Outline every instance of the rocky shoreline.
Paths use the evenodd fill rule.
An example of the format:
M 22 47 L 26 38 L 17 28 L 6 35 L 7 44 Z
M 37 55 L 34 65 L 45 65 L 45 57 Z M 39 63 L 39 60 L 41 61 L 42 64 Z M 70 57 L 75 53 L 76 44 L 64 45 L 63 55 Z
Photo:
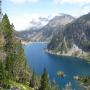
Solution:
M 49 42 L 35 42 L 29 41 L 29 42 L 21 40 L 21 44 L 24 45 L 35 43 L 42 43 L 43 45 L 43 43 L 47 44 Z
M 69 53 L 65 53 L 61 54 L 60 52 L 55 52 L 51 50 L 45 49 L 45 52 L 53 55 L 62 56 L 68 56 L 80 58 L 87 61 L 89 64 L 90 62 L 90 57 L 88 53 L 84 52 L 82 53 L 84 54 L 79 53 L 78 55 L 74 55 L 74 52 L 73 54 Z

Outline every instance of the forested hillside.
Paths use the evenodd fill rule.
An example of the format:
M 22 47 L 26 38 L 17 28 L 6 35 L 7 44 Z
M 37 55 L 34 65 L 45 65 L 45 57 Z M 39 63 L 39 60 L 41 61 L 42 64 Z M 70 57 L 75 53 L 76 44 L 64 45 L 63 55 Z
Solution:
M 63 32 L 62 33 L 60 32 L 55 35 L 52 39 L 48 46 L 49 51 L 50 50 L 54 50 L 52 51 L 58 52 L 59 55 L 60 53 L 66 55 L 76 55 L 76 56 L 80 54 L 81 56 L 81 54 L 86 55 L 88 56 L 90 51 L 90 13 L 87 14 L 82 16 L 69 24 L 67 24 Z
M 24 83 L 26 82 L 30 74 L 28 71 L 26 60 L 24 56 L 24 54 L 22 46 L 20 41 L 15 38 L 14 34 L 14 30 L 12 24 L 11 26 L 7 15 L 5 14 L 3 17 L 1 22 L 0 23 L 1 26 L 0 27 L 0 51 L 1 55 L 0 53 L 0 68 L 1 66 L 0 71 L 0 87 L 5 87 L 5 88 L 9 87 L 8 84 L 9 86 L 9 81 L 15 81 L 19 82 Z
M 0 23 L 0 89 L 3 90 L 8 90 L 6 89 L 14 90 L 12 89 L 17 90 L 17 89 L 20 90 L 33 90 L 31 89 L 38 90 L 59 90 L 59 89 L 56 85 L 49 82 L 48 74 L 46 68 L 44 71 L 43 75 L 39 77 L 35 74 L 36 73 L 32 71 L 28 68 L 26 59 L 25 58 L 24 52 L 21 42 L 21 40 L 16 39 L 15 35 L 14 31 L 15 33 L 13 26 L 14 28 L 14 26 L 10 24 L 7 14 L 6 13 L 3 17 L 1 22 Z

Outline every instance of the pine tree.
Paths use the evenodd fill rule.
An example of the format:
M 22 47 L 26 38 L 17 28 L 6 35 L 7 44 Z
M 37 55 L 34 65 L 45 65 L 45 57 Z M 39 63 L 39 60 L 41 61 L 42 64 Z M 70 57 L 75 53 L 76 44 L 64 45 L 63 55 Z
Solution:
M 30 82 L 30 85 L 29 86 L 33 88 L 35 87 L 36 83 L 35 84 L 36 80 L 36 74 L 37 73 L 33 72 Z
M 12 28 L 10 24 L 10 22 L 6 13 L 3 17 L 2 22 L 2 32 L 4 36 L 5 41 L 4 50 L 5 51 L 7 55 L 6 56 L 5 64 L 5 68 L 7 72 L 7 76 L 10 77 L 12 76 L 13 72 L 13 64 L 15 59 L 14 50 L 13 44 L 14 46 L 13 39 L 13 35 L 12 37 L 13 33 Z
M 12 37 L 13 33 L 12 28 L 10 24 L 10 22 L 6 13 L 3 17 L 2 22 L 2 28 L 4 35 L 6 43 L 5 46 L 5 51 L 10 52 L 10 51 L 13 47 L 13 35 Z
M 7 72 L 7 78 L 12 79 L 13 79 L 14 75 L 14 67 L 15 69 L 14 65 L 16 58 L 15 56 L 17 56 L 13 53 L 9 52 L 7 57 L 6 58 L 5 65 L 5 69 Z
M 14 68 L 15 66 L 14 71 L 17 77 L 18 82 L 24 83 L 27 78 L 28 74 L 27 76 L 28 73 L 27 64 L 24 54 L 24 51 L 20 42 L 19 43 L 17 46 L 17 53 L 16 51 L 17 57 L 15 61 L 14 66 Z
M 24 56 L 24 51 L 22 47 L 21 43 L 18 39 L 17 41 L 14 35 L 13 25 L 10 25 L 10 23 L 7 15 L 5 14 L 3 17 L 2 21 L 3 31 L 5 39 L 5 43 L 6 41 L 4 48 L 4 49 L 7 55 L 6 60 L 6 68 L 5 68 L 8 73 L 6 74 L 8 74 L 8 78 L 11 77 L 15 77 L 16 78 L 17 76 L 18 80 L 18 81 L 22 82 L 25 81 L 27 70 L 27 65 L 26 60 Z
M 2 83 L 2 82 L 5 78 L 5 71 L 4 66 L 1 60 L 0 63 L 0 83 Z
M 0 23 L 2 20 L 2 15 L 3 17 L 2 10 L 2 0 L 0 0 Z
M 39 89 L 40 90 L 50 90 L 49 87 L 49 83 L 47 70 L 45 69 L 44 68 L 44 72 L 42 76 L 41 77 L 41 85 Z

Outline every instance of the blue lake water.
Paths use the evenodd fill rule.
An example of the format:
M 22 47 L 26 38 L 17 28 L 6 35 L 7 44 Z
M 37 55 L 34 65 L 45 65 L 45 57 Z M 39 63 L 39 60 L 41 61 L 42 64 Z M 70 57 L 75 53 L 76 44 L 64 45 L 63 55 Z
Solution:
M 29 44 L 25 46 L 24 47 L 25 56 L 26 56 L 29 67 L 33 70 L 36 71 L 37 75 L 42 75 L 44 68 L 48 68 L 47 69 L 49 76 L 49 77 L 51 80 L 55 80 L 58 85 L 63 88 L 66 84 L 70 82 L 72 83 L 72 87 L 76 89 L 74 90 L 83 90 L 78 83 L 79 82 L 75 80 L 74 81 L 73 76 L 77 75 L 84 76 L 90 76 L 90 64 L 86 63 L 87 62 L 78 58 L 69 57 L 59 56 L 51 55 L 45 52 L 44 49 L 46 46 L 46 44 L 38 43 L 31 43 L 33 44 Z M 58 71 L 62 71 L 67 75 L 64 78 L 58 77 L 57 74 Z

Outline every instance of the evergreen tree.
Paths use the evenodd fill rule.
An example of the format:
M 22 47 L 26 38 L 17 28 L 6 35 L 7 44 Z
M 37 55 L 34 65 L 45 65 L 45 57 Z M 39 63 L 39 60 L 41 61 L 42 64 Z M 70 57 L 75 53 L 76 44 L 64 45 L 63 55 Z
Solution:
M 5 41 L 4 50 L 5 51 L 7 55 L 5 63 L 5 68 L 7 72 L 7 76 L 11 78 L 11 77 L 13 73 L 13 65 L 15 58 L 14 52 L 14 48 L 13 35 L 12 26 L 11 28 L 10 22 L 6 13 L 3 17 L 2 22 L 2 32 L 4 36 Z
M 0 63 L 0 83 L 2 83 L 2 82 L 5 78 L 5 71 L 4 66 L 1 60 Z
M 11 27 L 10 22 L 6 13 L 3 17 L 2 21 L 3 29 L 4 27 L 4 32 L 7 32 L 9 34 Z M 6 30 L 5 31 L 5 29 L 6 29 Z
M 36 80 L 36 74 L 37 73 L 33 72 L 30 82 L 30 85 L 29 86 L 33 88 L 35 87 L 36 83 L 35 84 Z
M 18 82 L 24 83 L 28 76 L 28 74 L 27 63 L 24 55 L 24 51 L 20 42 L 19 42 L 17 46 L 17 53 L 16 51 L 17 57 L 15 61 L 14 66 L 14 68 L 15 66 L 14 71 L 17 77 Z
M 24 55 L 24 51 L 22 47 L 21 43 L 18 39 L 17 41 L 14 35 L 14 31 L 13 28 L 14 30 L 13 26 L 14 27 L 12 24 L 11 26 L 7 15 L 5 14 L 3 17 L 2 21 L 3 31 L 5 39 L 5 43 L 6 42 L 4 47 L 5 49 L 5 51 L 7 55 L 5 65 L 6 66 L 5 69 L 6 69 L 8 78 L 13 77 L 15 78 L 18 77 L 19 81 L 22 82 L 24 81 L 26 77 L 25 78 L 26 75 L 27 67 L 26 63 L 27 65 Z
M 10 52 L 10 51 L 13 47 L 13 35 L 12 37 L 13 33 L 12 35 L 13 31 L 12 33 L 12 28 L 10 24 L 10 22 L 6 13 L 3 17 L 2 22 L 2 28 L 4 35 L 6 43 L 5 46 L 5 51 Z
M 40 90 L 50 90 L 49 87 L 49 83 L 47 70 L 45 69 L 44 68 L 44 72 L 42 76 L 41 77 L 41 85 L 39 89 Z
M 2 41 L 6 42 L 4 43 L 2 49 L 3 47 L 3 53 L 1 52 L 5 57 L 5 60 L 2 60 L 5 62 L 0 62 L 0 85 L 1 83 L 4 79 L 4 77 L 6 82 L 2 83 L 5 84 L 11 80 L 15 82 L 16 81 L 18 81 L 22 83 L 26 82 L 27 79 L 28 81 L 29 75 L 29 74 L 27 66 L 26 60 L 24 56 L 24 51 L 20 41 L 15 38 L 14 34 L 15 30 L 14 32 L 14 27 L 13 23 L 11 26 L 10 23 L 10 22 L 8 18 L 7 14 L 5 14 L 0 22 L 0 36 L 2 35 L 4 39 L 0 39 L 3 40 L 1 41 L 0 42 L 2 45 Z
M 5 69 L 7 72 L 7 78 L 9 79 L 13 79 L 14 75 L 14 70 L 15 66 L 14 68 L 15 58 L 16 60 L 15 56 L 17 56 L 13 53 L 9 52 L 7 58 L 6 56 Z

